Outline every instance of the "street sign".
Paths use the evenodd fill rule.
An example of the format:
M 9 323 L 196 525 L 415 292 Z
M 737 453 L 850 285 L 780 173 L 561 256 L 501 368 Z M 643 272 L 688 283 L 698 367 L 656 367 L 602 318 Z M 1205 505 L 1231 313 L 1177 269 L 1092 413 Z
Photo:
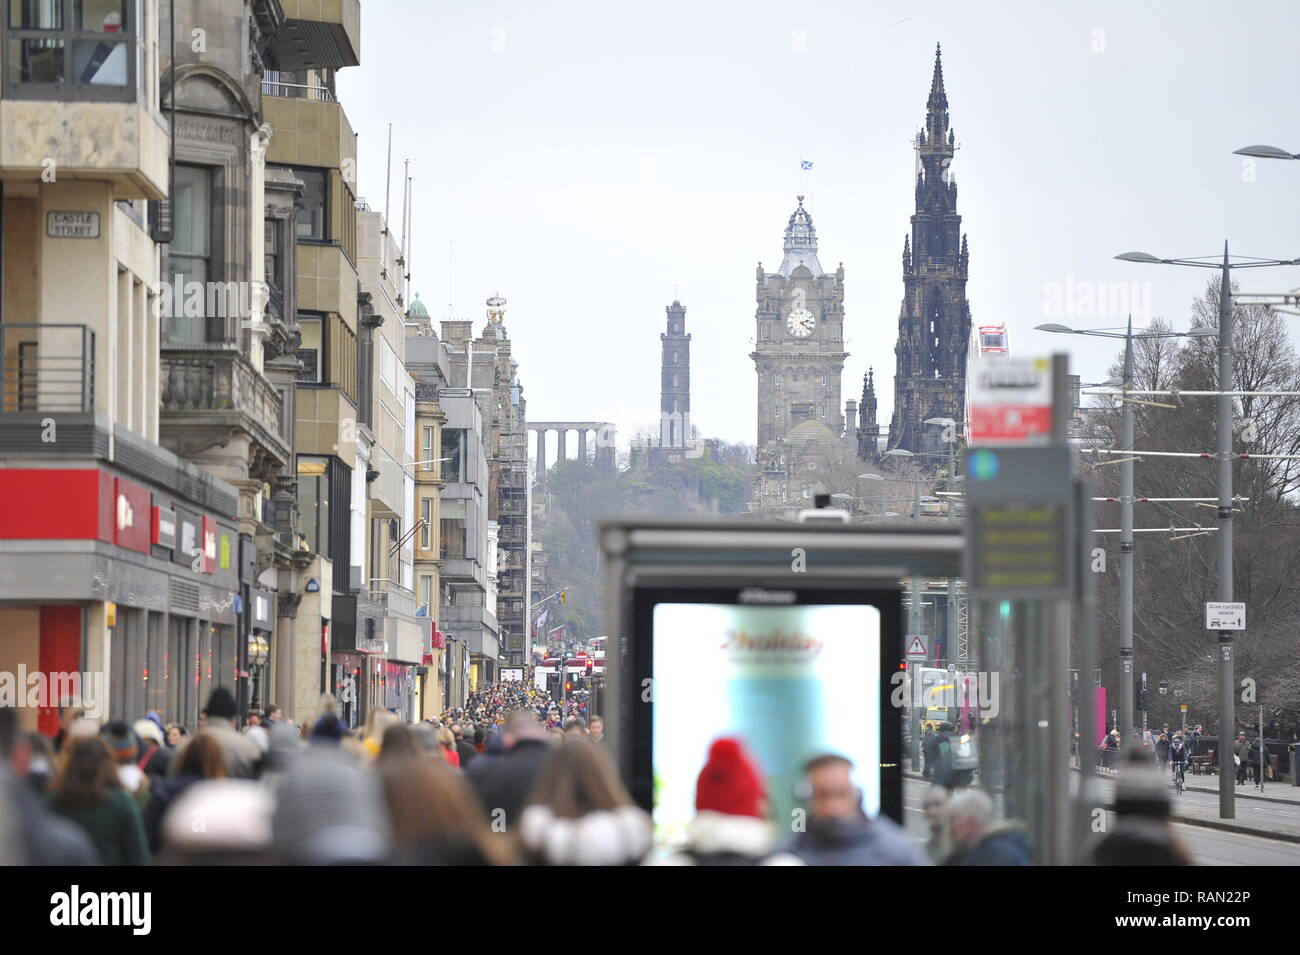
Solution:
M 1069 511 L 1072 482 L 1070 451 L 1067 447 L 981 447 L 966 451 L 967 499 L 967 561 L 970 595 L 982 598 L 1050 599 L 1070 595 L 1071 547 Z
M 968 444 L 1041 445 L 1050 442 L 1052 426 L 1052 365 L 1050 357 L 1025 359 L 1006 358 L 996 361 L 976 363 L 967 385 L 969 392 L 969 425 Z
M 906 648 L 906 658 L 910 661 L 925 661 L 928 657 L 927 637 L 923 635 L 908 635 L 905 642 Z
M 1215 631 L 1244 631 L 1246 627 L 1245 622 L 1246 604 L 1242 602 L 1206 602 L 1205 607 L 1205 629 Z

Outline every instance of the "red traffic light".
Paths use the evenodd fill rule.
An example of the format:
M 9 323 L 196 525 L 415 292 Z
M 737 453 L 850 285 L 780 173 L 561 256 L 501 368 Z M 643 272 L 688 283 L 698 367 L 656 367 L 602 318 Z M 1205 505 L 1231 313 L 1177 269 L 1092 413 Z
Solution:
M 566 681 L 565 687 L 566 691 L 570 691 L 572 688 L 572 683 Z
M 593 672 L 594 664 L 594 660 L 587 658 L 585 665 L 585 672 L 589 675 Z

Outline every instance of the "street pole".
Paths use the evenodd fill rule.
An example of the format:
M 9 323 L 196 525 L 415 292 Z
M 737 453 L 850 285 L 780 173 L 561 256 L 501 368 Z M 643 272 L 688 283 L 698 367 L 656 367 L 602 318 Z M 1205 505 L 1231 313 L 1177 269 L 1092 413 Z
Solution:
M 1218 597 L 1221 602 L 1233 602 L 1233 496 L 1232 445 L 1233 397 L 1229 392 L 1234 388 L 1230 265 L 1228 255 L 1228 245 L 1225 241 L 1220 294 L 1219 335 L 1218 460 Z M 1219 690 L 1219 740 L 1220 818 L 1235 819 L 1235 789 L 1226 758 L 1235 730 L 1235 708 L 1232 631 L 1220 631 Z
M 1125 749 L 1131 744 L 1133 705 L 1133 633 L 1134 601 L 1133 597 L 1134 507 L 1134 409 L 1127 393 L 1133 388 L 1133 348 L 1132 321 L 1130 315 L 1126 334 L 1123 376 L 1121 451 L 1125 459 L 1121 470 L 1121 570 L 1119 656 L 1120 662 L 1119 726 L 1121 737 L 1121 748 Z
M 923 696 L 921 704 L 917 705 L 917 695 L 914 688 L 911 724 L 911 763 L 913 772 L 921 772 L 921 753 L 920 742 L 921 708 L 924 704 Z M 922 585 L 921 578 L 915 577 L 911 578 L 910 632 L 915 635 L 921 633 L 922 621 L 921 595 Z M 919 479 L 914 478 L 914 505 L 913 520 L 920 521 L 920 486 Z M 918 668 L 913 667 L 913 673 Z

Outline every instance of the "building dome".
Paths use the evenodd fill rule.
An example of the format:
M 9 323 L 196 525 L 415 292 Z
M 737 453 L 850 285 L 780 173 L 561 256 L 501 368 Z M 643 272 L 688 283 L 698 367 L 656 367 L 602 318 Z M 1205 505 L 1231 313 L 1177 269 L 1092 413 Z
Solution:
M 819 421 L 811 420 L 806 420 L 800 422 L 790 429 L 786 437 L 787 442 L 792 445 L 801 444 L 807 442 L 827 442 L 834 443 L 837 439 L 833 432 L 825 425 Z
M 417 292 L 415 294 L 408 310 L 408 316 L 412 318 L 421 318 L 428 319 L 429 315 Z

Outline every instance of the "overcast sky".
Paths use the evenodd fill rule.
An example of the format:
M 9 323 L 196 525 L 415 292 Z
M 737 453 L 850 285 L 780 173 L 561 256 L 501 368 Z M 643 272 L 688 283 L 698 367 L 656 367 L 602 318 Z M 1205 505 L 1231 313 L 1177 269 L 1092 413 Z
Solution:
M 387 125 L 393 123 L 393 228 L 400 229 L 401 161 L 414 158 L 412 282 L 436 320 L 453 313 L 483 324 L 485 299 L 497 290 L 508 299 L 507 322 L 532 420 L 614 420 L 622 438 L 658 419 L 659 339 L 677 284 L 692 336 L 692 417 L 705 437 L 755 441 L 754 269 L 780 265 L 783 231 L 798 192 L 807 193 L 825 269 L 846 269 L 844 398 L 858 396 L 867 365 L 876 367 L 882 427 L 889 421 L 901 283 L 901 249 L 913 209 L 915 162 L 911 141 L 924 118 L 936 42 L 941 42 L 951 120 L 960 148 L 952 166 L 971 254 L 968 293 L 975 324 L 1008 323 L 1013 353 L 1028 355 L 1067 347 L 1085 380 L 1102 378 L 1114 344 L 1032 331 L 1046 320 L 1093 328 L 1118 325 L 1126 308 L 1186 327 L 1190 300 L 1203 289 L 1207 271 L 1115 262 L 1115 253 L 1141 249 L 1164 257 L 1214 255 L 1228 238 L 1235 252 L 1280 258 L 1300 257 L 1300 162 L 1259 161 L 1252 171 L 1232 150 L 1262 142 L 1300 151 L 1294 52 L 1300 9 L 1295 2 L 963 2 L 901 3 L 660 0 L 656 3 L 364 0 L 360 67 L 341 71 L 337 89 L 359 139 L 359 192 L 382 210 Z M 1300 286 L 1300 267 L 1241 273 L 1245 290 L 1282 290 Z M 1078 314 L 1102 283 L 1135 283 L 1129 303 Z

